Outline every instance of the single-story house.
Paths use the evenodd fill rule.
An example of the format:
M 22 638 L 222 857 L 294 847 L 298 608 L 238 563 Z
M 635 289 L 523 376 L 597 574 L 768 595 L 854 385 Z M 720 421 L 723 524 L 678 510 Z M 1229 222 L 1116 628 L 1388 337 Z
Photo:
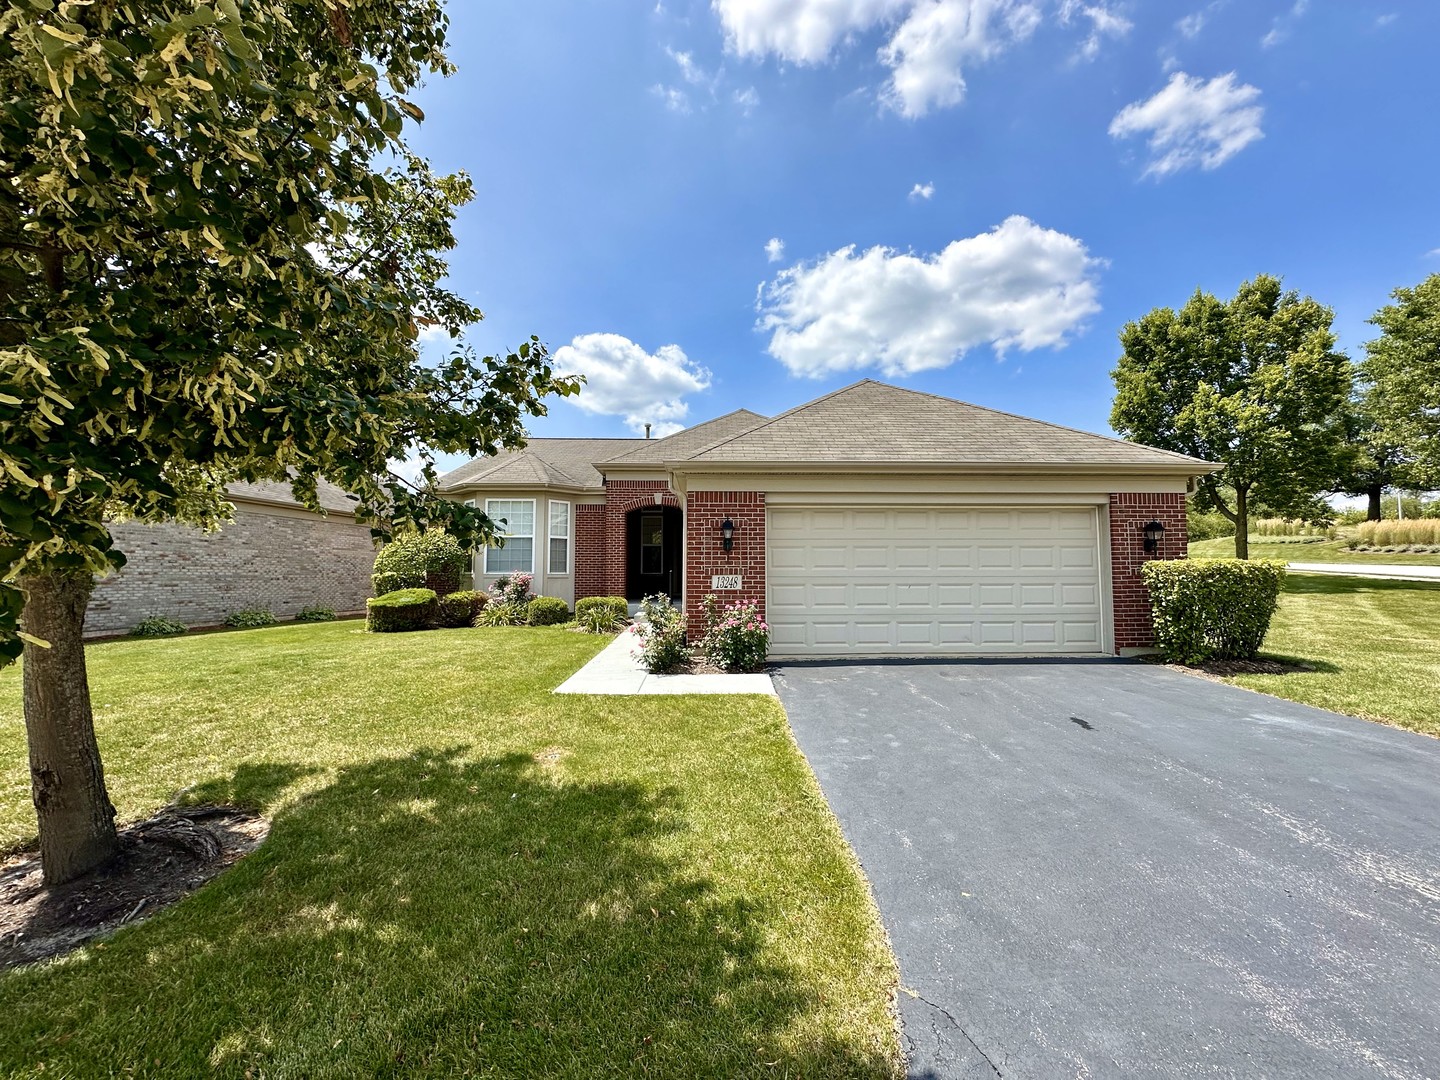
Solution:
M 362 613 L 372 589 L 370 578 L 376 551 L 368 525 L 355 522 L 355 498 L 334 485 L 321 481 L 317 490 L 323 515 L 310 510 L 295 499 L 287 482 L 231 483 L 226 495 L 234 507 L 233 521 L 214 533 L 175 523 L 113 522 L 109 527 L 116 547 L 127 555 L 126 567 L 97 581 L 86 615 L 86 636 L 126 633 L 147 616 L 167 616 L 192 627 L 216 626 L 229 614 L 242 609 L 267 608 L 279 618 L 291 617 L 306 607 L 326 607 L 340 614 Z
M 1185 497 L 1194 478 L 1219 467 L 1187 456 L 866 380 L 769 418 L 741 410 L 661 439 L 534 439 L 522 450 L 471 462 L 441 477 L 442 493 L 477 505 L 503 524 L 504 543 L 475 554 L 475 586 L 485 588 L 502 572 L 533 572 L 535 592 L 573 601 L 586 596 L 666 593 L 683 606 L 692 636 L 703 629 L 702 600 L 708 594 L 757 605 L 771 627 L 771 654 L 774 658 L 991 654 L 1110 654 L 1143 650 L 1151 644 L 1150 606 L 1138 569 L 1145 560 L 1184 558 L 1187 544 Z

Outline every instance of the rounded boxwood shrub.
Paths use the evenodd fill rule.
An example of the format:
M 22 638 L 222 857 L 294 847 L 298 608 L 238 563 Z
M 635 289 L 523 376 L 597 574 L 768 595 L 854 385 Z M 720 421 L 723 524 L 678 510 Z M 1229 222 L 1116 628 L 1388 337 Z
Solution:
M 185 624 L 165 616 L 156 616 L 145 617 L 130 630 L 130 636 L 143 638 L 166 637 L 179 635 L 187 632 L 188 628 Z
M 1264 560 L 1200 559 L 1145 562 L 1140 571 L 1150 593 L 1156 646 L 1167 659 L 1186 664 L 1197 664 L 1213 659 L 1248 659 L 1257 656 L 1274 613 L 1285 574 L 1284 563 Z
M 382 596 L 367 600 L 367 629 L 374 632 L 395 632 L 430 629 L 435 625 L 437 614 L 437 596 L 433 590 L 426 588 L 410 588 L 391 592 Z
M 570 620 L 570 611 L 568 605 L 560 598 L 541 596 L 530 600 L 527 606 L 527 622 L 532 626 L 547 626 L 561 624 Z
M 223 623 L 224 627 L 233 628 L 251 629 L 273 626 L 277 624 L 276 616 L 267 608 L 252 608 L 232 612 L 224 618 Z
M 488 599 L 484 592 L 472 590 L 461 590 L 438 598 L 438 620 L 441 626 L 451 628 L 471 626 L 475 618 L 484 607 Z
M 470 557 L 453 537 L 440 529 L 424 532 L 400 533 L 377 553 L 371 579 L 378 597 L 405 588 L 429 588 L 441 596 L 458 590 L 469 569 Z

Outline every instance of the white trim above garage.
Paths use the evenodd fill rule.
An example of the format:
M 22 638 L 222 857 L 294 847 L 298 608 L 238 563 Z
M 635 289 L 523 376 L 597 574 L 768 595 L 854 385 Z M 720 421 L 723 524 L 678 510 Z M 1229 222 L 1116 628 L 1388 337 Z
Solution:
M 813 500 L 807 505 L 771 504 L 767 516 L 767 619 L 771 628 L 772 658 L 986 655 L 1089 655 L 1109 653 L 1113 640 L 1103 510 L 1086 500 L 1049 504 L 965 505 L 933 499 L 896 501 L 893 495 L 888 505 L 841 505 Z

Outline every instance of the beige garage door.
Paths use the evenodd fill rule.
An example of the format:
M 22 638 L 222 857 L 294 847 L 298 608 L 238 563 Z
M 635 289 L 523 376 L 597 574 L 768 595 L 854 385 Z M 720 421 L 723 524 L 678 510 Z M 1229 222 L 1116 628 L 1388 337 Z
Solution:
M 1092 653 L 1102 650 L 1102 608 L 1097 511 L 1093 508 L 914 508 L 897 506 L 859 509 L 771 507 L 768 519 L 768 608 L 773 656 Z

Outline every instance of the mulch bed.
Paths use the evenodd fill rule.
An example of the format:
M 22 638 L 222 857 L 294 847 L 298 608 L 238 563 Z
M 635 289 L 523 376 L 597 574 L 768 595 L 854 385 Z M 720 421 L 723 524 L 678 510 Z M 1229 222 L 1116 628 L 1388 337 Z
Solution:
M 1268 658 L 1225 660 L 1213 660 L 1194 665 L 1168 663 L 1157 656 L 1141 657 L 1148 662 L 1186 673 L 1225 677 L 1238 675 L 1267 674 L 1279 675 L 1312 672 L 1317 669 L 1302 662 Z
M 259 846 L 269 832 L 269 821 L 252 812 L 226 806 L 169 807 L 154 817 L 121 830 L 121 854 L 114 864 L 56 888 L 43 887 L 39 852 L 22 853 L 0 862 L 0 970 L 64 955 L 93 938 L 139 922 L 183 898 Z

